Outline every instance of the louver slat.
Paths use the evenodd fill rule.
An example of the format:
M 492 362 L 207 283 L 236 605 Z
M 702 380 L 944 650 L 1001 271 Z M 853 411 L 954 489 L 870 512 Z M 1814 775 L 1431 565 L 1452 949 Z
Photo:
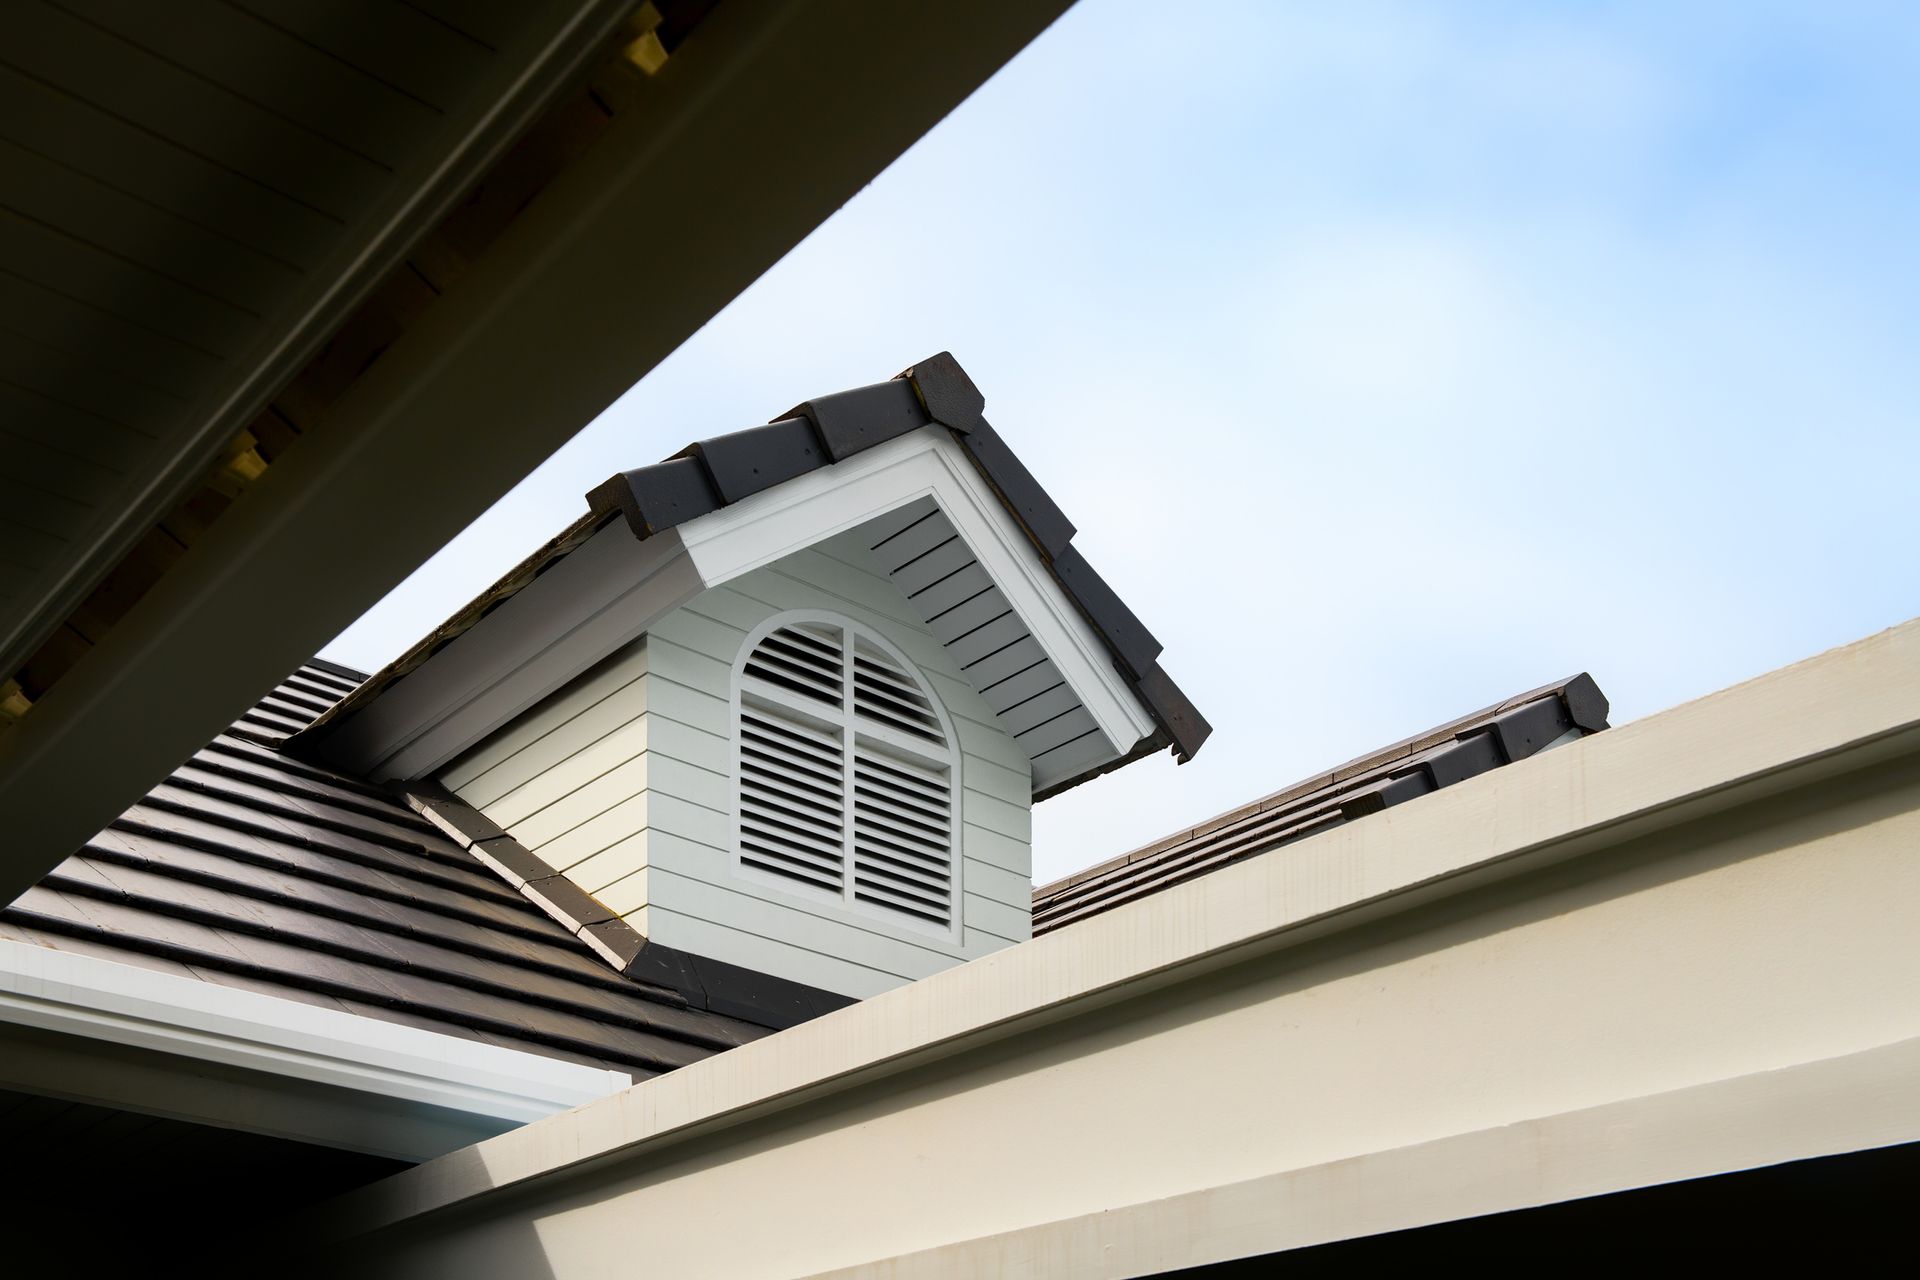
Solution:
M 900 669 L 888 658 L 863 645 L 857 649 L 854 661 L 854 683 L 853 696 L 855 713 L 935 743 L 945 743 L 938 721 L 929 702 L 912 677 Z
M 841 769 L 841 745 L 832 735 L 748 708 L 741 713 L 741 862 L 766 872 L 838 893 L 843 881 L 844 785 Z
M 853 895 L 857 900 L 899 911 L 944 926 L 951 921 L 951 885 L 950 790 L 943 774 L 895 760 L 884 760 L 856 742 L 853 797 Z
M 837 707 L 842 701 L 842 657 L 838 638 L 799 626 L 788 626 L 772 632 L 758 645 L 746 664 L 746 674 L 790 691 Z
M 953 797 L 949 781 L 950 747 L 937 712 L 915 675 L 868 638 L 827 624 L 793 623 L 772 630 L 753 648 L 744 667 L 737 756 L 740 781 L 739 846 L 742 865 L 851 901 L 943 928 L 954 920 Z

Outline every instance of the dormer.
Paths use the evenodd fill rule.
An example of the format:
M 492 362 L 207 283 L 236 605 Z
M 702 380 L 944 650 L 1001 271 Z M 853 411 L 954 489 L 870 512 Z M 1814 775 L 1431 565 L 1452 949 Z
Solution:
M 294 748 L 395 787 L 613 961 L 711 988 L 745 972 L 793 984 L 796 1000 L 864 997 L 1026 939 L 1030 931 L 1032 803 L 1163 747 L 1189 759 L 1209 730 L 1158 664 L 1159 644 L 1071 545 L 1074 528 L 984 418 L 981 394 L 944 352 L 890 381 L 810 401 L 767 425 L 700 442 L 662 463 L 617 475 L 588 494 L 589 512 L 298 738 Z

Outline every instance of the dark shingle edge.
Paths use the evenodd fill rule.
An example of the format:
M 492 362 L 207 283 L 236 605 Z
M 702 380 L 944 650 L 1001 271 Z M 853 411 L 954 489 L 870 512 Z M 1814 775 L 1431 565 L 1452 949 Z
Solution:
M 370 678 L 288 743 L 295 752 L 308 750 L 365 702 L 410 672 L 614 518 L 622 518 L 637 538 L 649 537 L 930 424 L 947 427 L 1000 502 L 1027 535 L 1055 580 L 1107 646 L 1116 668 L 1157 723 L 1156 732 L 1118 759 L 1055 785 L 1035 797 L 1040 800 L 1167 746 L 1181 763 L 1191 759 L 1212 731 L 1210 725 L 1157 662 L 1162 645 L 1071 543 L 1076 528 L 983 416 L 984 396 L 952 355 L 941 351 L 888 381 L 807 401 L 768 424 L 694 443 L 663 462 L 617 474 L 587 493 L 588 512 L 384 670 Z
M 946 426 L 1003 506 L 1025 532 L 1060 587 L 1105 643 L 1121 675 L 1155 718 L 1159 731 L 1126 759 L 1169 745 L 1182 763 L 1194 756 L 1210 732 L 1210 726 L 1158 664 L 1161 644 L 1071 543 L 1075 527 L 983 416 L 984 397 L 957 361 L 945 351 L 913 366 L 890 381 L 810 401 L 765 426 L 695 443 L 665 462 L 619 474 L 588 493 L 590 508 L 596 516 L 621 515 L 638 538 L 649 537 L 806 473 L 931 424 Z M 1124 762 L 1117 761 L 1050 788 L 1041 799 Z
M 1118 857 L 1034 889 L 1034 930 L 1037 935 L 1335 826 L 1528 757 L 1571 730 L 1594 733 L 1607 727 L 1608 701 L 1589 674 L 1585 673 L 1523 693 L 1359 758 Z
M 781 1030 L 856 1002 L 853 998 L 654 943 L 480 812 L 436 782 L 397 783 L 395 790 L 407 803 L 631 981 L 674 990 L 689 1007 Z

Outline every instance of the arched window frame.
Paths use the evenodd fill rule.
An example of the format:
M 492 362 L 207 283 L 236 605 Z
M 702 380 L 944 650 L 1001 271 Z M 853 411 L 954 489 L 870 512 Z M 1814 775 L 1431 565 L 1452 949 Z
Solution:
M 873 627 L 828 610 L 804 609 L 781 612 L 751 630 L 737 653 L 730 676 L 729 753 L 732 769 L 729 816 L 733 873 L 737 878 L 819 906 L 835 908 L 864 922 L 878 923 L 959 945 L 962 939 L 961 772 L 962 754 L 951 717 L 924 673 L 897 645 Z M 743 763 L 743 713 L 753 708 L 838 734 L 842 760 L 842 859 L 839 891 L 835 892 L 751 865 L 743 839 L 743 796 L 747 776 Z M 855 877 L 854 804 L 856 750 L 863 745 L 882 759 L 897 757 L 931 771 L 944 771 L 948 790 L 946 863 L 948 884 L 944 924 L 861 899 Z M 755 652 L 772 633 L 797 623 L 828 627 L 840 632 L 843 670 L 851 673 L 858 645 L 863 642 L 883 655 L 919 689 L 938 725 L 942 743 L 937 745 L 855 713 L 853 680 L 843 680 L 838 710 L 755 679 L 747 670 Z

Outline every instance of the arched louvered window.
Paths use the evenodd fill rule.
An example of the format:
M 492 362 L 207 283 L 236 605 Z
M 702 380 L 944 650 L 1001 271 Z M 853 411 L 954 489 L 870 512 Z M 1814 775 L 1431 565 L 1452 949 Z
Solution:
M 792 890 L 836 898 L 851 906 L 925 928 L 952 929 L 958 888 L 955 881 L 954 751 L 944 717 L 908 663 L 879 637 L 845 619 L 796 613 L 751 637 L 737 674 L 737 853 L 742 869 Z

